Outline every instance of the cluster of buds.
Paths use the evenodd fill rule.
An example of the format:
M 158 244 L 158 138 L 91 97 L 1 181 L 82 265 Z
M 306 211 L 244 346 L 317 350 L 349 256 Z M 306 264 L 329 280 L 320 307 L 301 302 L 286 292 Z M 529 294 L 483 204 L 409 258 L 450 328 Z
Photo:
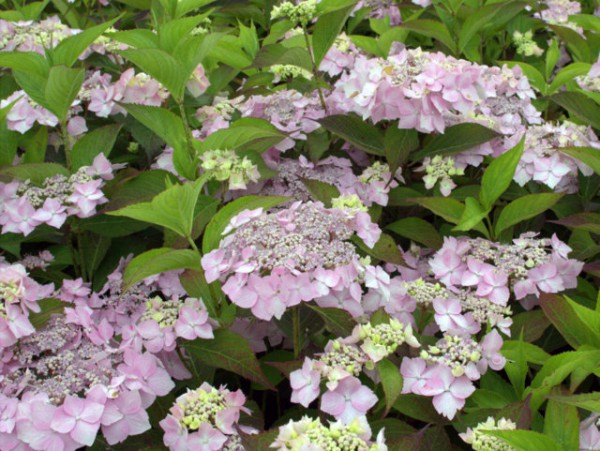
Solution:
M 290 20 L 294 26 L 299 25 L 306 27 L 314 18 L 316 14 L 317 0 L 300 0 L 297 4 L 287 1 L 281 3 L 281 4 L 274 6 L 271 12 L 271 19 L 286 18 Z
M 486 434 L 485 431 L 502 430 L 516 430 L 516 424 L 509 419 L 501 418 L 496 422 L 493 417 L 489 417 L 486 421 L 478 423 L 476 427 L 467 429 L 466 433 L 461 433 L 460 436 L 466 443 L 471 445 L 472 449 L 476 451 L 485 451 L 489 450 L 506 451 L 516 451 L 516 448 L 509 445 L 500 439 Z
M 295 451 L 314 449 L 325 450 L 366 451 L 387 451 L 382 428 L 379 433 L 375 442 L 371 441 L 371 430 L 365 418 L 358 418 L 347 424 L 338 421 L 327 426 L 323 425 L 320 420 L 305 416 L 297 421 L 290 420 L 288 424 L 280 427 L 278 436 L 270 446 L 280 451 L 290 450 Z
M 107 202 L 102 191 L 105 181 L 113 178 L 113 170 L 123 166 L 117 165 L 112 165 L 103 154 L 99 154 L 94 160 L 92 166 L 84 166 L 69 177 L 59 174 L 45 179 L 41 187 L 33 186 L 30 181 L 20 182 L 16 181 L 6 184 L 0 182 L 0 208 L 2 233 L 14 232 L 28 235 L 39 225 L 46 224 L 55 228 L 61 228 L 68 216 L 76 216 L 82 218 L 91 217 L 95 212 L 96 206 Z
M 517 31 L 513 32 L 512 40 L 514 44 L 517 49 L 517 53 L 526 56 L 541 56 L 544 52 L 533 39 L 533 33 L 530 29 L 524 33 Z
M 361 315 L 360 300 L 362 292 L 358 277 L 363 273 L 368 284 L 375 284 L 380 274 L 372 267 L 364 268 L 354 246 L 348 241 L 355 232 L 369 246 L 373 246 L 378 239 L 381 231 L 371 220 L 367 213 L 360 211 L 350 218 L 343 210 L 325 208 L 322 203 L 298 202 L 288 208 L 265 214 L 262 209 L 247 210 L 232 218 L 224 234 L 236 230 L 222 240 L 219 247 L 202 257 L 202 265 L 209 283 L 221 278 L 224 283 L 223 290 L 236 305 L 251 309 L 252 313 L 260 319 L 280 318 L 288 307 L 313 300 L 322 306 L 337 305 L 355 315 Z M 369 268 L 375 274 L 370 277 Z
M 164 444 L 172 451 L 199 449 L 208 450 L 239 450 L 239 429 L 245 429 L 238 425 L 241 411 L 249 414 L 250 410 L 243 406 L 246 400 L 244 394 L 239 390 L 232 392 L 223 387 L 217 389 L 205 382 L 198 389 L 188 391 L 177 398 L 175 404 L 171 407 L 169 415 L 159 423 L 164 432 Z
M 281 81 L 285 81 L 301 77 L 309 80 L 313 78 L 313 76 L 311 72 L 299 66 L 288 64 L 283 65 L 279 64 L 270 66 L 269 70 L 274 76 L 273 82 L 277 83 Z
M 224 182 L 228 181 L 229 190 L 241 190 L 246 189 L 248 183 L 256 183 L 260 178 L 260 174 L 255 164 L 246 156 L 240 157 L 234 150 L 209 150 L 202 153 L 199 157 L 201 161 L 201 167 L 205 173 L 209 174 L 211 178 L 213 178 L 218 181 Z
M 426 189 L 432 189 L 436 184 L 439 181 L 440 192 L 445 196 L 449 196 L 456 185 L 452 179 L 453 176 L 460 176 L 464 174 L 464 170 L 456 166 L 454 158 L 450 157 L 444 157 L 437 155 L 432 158 L 428 157 L 423 160 L 423 165 L 416 171 L 424 171 L 425 173 L 423 179 Z

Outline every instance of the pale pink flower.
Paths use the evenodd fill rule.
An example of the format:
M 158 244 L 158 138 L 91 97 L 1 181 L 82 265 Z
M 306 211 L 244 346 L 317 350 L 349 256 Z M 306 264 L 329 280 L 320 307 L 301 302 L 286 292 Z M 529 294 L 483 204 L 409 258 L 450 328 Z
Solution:
M 321 410 L 326 413 L 333 415 L 336 419 L 341 420 L 344 424 L 348 424 L 354 419 L 365 415 L 368 410 L 376 404 L 377 398 L 373 392 L 367 387 L 362 385 L 360 381 L 354 377 L 347 377 L 339 381 L 334 391 L 328 391 L 322 396 L 321 405 Z
M 453 419 L 457 411 L 463 407 L 466 399 L 475 391 L 475 387 L 466 375 L 455 378 L 448 367 L 441 365 L 437 365 L 427 370 L 429 376 L 427 381 L 421 389 L 421 394 L 428 396 L 433 396 L 433 405 L 438 412 L 449 419 Z
M 62 404 L 54 413 L 51 424 L 52 429 L 63 434 L 68 434 L 74 440 L 83 445 L 92 446 L 95 440 L 98 431 L 100 427 L 100 421 L 104 409 L 104 405 L 96 402 L 74 396 L 67 396 Z
M 307 408 L 311 402 L 315 400 L 320 395 L 320 372 L 313 369 L 313 362 L 306 356 L 303 367 L 290 373 L 290 384 L 293 390 L 291 397 L 291 402 L 298 403 Z

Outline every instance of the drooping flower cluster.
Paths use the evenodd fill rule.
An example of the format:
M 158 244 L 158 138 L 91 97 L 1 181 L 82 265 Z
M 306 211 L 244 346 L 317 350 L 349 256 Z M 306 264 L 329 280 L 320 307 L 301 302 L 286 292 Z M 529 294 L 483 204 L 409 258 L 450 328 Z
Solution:
M 26 444 L 34 450 L 56 449 L 73 450 L 93 444 L 100 429 L 109 445 L 121 442 L 131 435 L 139 434 L 151 428 L 146 410 L 157 396 L 164 396 L 175 387 L 171 379 L 158 359 L 150 354 L 141 354 L 131 349 L 119 350 L 117 342 L 110 337 L 105 344 L 94 344 L 86 335 L 82 326 L 72 323 L 64 315 L 53 315 L 47 323 L 33 335 L 20 339 L 18 345 L 3 351 L 2 379 L 0 383 L 0 403 L 12 405 L 9 409 L 3 409 L 3 437 L 15 446 Z
M 363 8 L 368 8 L 368 17 L 376 19 L 384 19 L 389 18 L 390 25 L 394 26 L 398 25 L 402 22 L 401 17 L 401 13 L 398 4 L 392 0 L 361 0 L 357 3 L 354 12 Z M 413 1 L 413 3 L 419 3 L 414 1 Z
M 228 186 L 230 190 L 241 190 L 246 189 L 248 183 L 256 183 L 260 178 L 260 174 L 255 164 L 247 156 L 241 157 L 234 151 L 230 150 L 209 150 L 202 153 L 199 157 L 201 161 L 200 165 L 204 172 L 208 174 L 217 181 L 228 182 Z
M 29 277 L 24 266 L 20 264 L 9 264 L 0 258 L 0 351 L 4 348 L 14 345 L 18 339 L 28 336 L 34 332 L 34 328 L 29 319 L 29 312 L 40 312 L 39 301 L 50 296 L 54 290 L 54 284 L 41 285 Z
M 513 32 L 512 40 L 514 44 L 517 49 L 517 53 L 526 56 L 542 56 L 545 50 L 541 49 L 533 39 L 533 33 L 530 29 L 528 32 L 522 33 L 518 31 Z
M 600 58 L 591 67 L 589 71 L 586 75 L 579 77 L 575 77 L 578 84 L 583 90 L 591 92 L 596 93 L 600 92 Z
M 92 165 L 79 168 L 77 172 L 68 177 L 61 173 L 45 179 L 41 187 L 35 186 L 28 180 L 22 182 L 14 181 L 7 184 L 0 182 L 0 222 L 2 226 L 2 233 L 21 233 L 28 236 L 38 225 L 46 224 L 55 228 L 61 228 L 68 216 L 76 216 L 82 218 L 89 217 L 93 215 L 97 206 L 107 202 L 102 191 L 105 181 L 113 178 L 113 170 L 121 165 L 111 165 L 102 152 L 94 160 Z
M 589 166 L 570 156 L 561 152 L 560 148 L 571 147 L 591 147 L 600 150 L 600 142 L 590 127 L 586 127 L 566 121 L 559 124 L 546 123 L 542 125 L 529 127 L 526 132 L 524 152 L 515 172 L 514 180 L 521 186 L 532 180 L 542 183 L 558 192 L 574 193 L 578 191 L 578 183 L 577 178 L 578 170 L 587 176 L 593 175 L 593 171 Z
M 241 390 L 232 392 L 224 387 L 217 389 L 204 382 L 200 387 L 194 390 L 189 390 L 177 398 L 175 404 L 171 407 L 169 415 L 159 423 L 164 431 L 164 444 L 172 451 L 193 450 L 211 451 L 224 450 L 238 451 L 243 449 L 239 443 L 239 428 L 238 423 L 241 411 L 250 414 L 250 410 L 244 407 L 246 399 Z
M 539 123 L 539 114 L 531 104 L 531 99 L 535 97 L 526 78 L 517 66 L 513 69 L 484 66 L 453 58 L 440 53 L 431 53 L 420 50 L 402 49 L 386 58 L 373 58 L 357 55 L 351 70 L 341 75 L 327 101 L 333 111 L 344 113 L 353 112 L 376 123 L 383 120 L 399 120 L 399 128 L 414 128 L 422 132 L 429 133 L 434 131 L 443 132 L 446 126 L 468 121 L 483 121 L 499 129 L 506 128 L 507 124 Z
M 456 186 L 456 185 L 452 179 L 453 176 L 459 176 L 464 174 L 463 169 L 456 167 L 454 158 L 450 157 L 444 157 L 437 155 L 432 158 L 428 157 L 425 158 L 421 167 L 415 171 L 425 171 L 423 179 L 426 189 L 432 189 L 439 180 L 440 191 L 445 196 L 449 196 L 451 192 Z
M 250 309 L 257 318 L 268 320 L 273 317 L 280 318 L 288 307 L 313 300 L 323 306 L 339 305 L 354 315 L 361 314 L 360 301 L 362 293 L 358 277 L 368 272 L 360 261 L 355 247 L 348 241 L 355 232 L 369 246 L 373 246 L 378 239 L 381 231 L 371 220 L 367 213 L 361 211 L 352 216 L 343 210 L 325 208 L 322 203 L 306 202 L 296 202 L 291 207 L 272 213 L 264 213 L 262 209 L 247 210 L 232 218 L 224 233 L 236 230 L 222 240 L 219 248 L 212 251 L 201 259 L 208 283 L 220 278 L 224 283 L 223 290 L 236 305 Z M 374 283 L 378 277 L 365 275 Z
M 502 430 L 516 430 L 516 424 L 509 419 L 501 418 L 496 422 L 493 417 L 489 417 L 486 421 L 480 423 L 474 428 L 468 428 L 466 432 L 460 434 L 460 437 L 476 451 L 486 451 L 490 450 L 505 451 L 515 451 L 515 448 L 507 444 L 502 440 L 492 436 L 485 434 L 485 431 Z
M 371 430 L 365 418 L 356 419 L 349 424 L 339 422 L 331 423 L 327 426 L 323 425 L 320 420 L 304 416 L 301 420 L 295 421 L 291 420 L 285 425 L 280 427 L 278 436 L 270 447 L 281 451 L 322 450 L 367 451 L 387 451 L 383 429 L 379 432 L 375 442 L 371 441 Z
M 404 342 L 413 347 L 418 347 L 419 343 L 413 335 L 411 325 L 405 326 L 392 318 L 388 323 L 373 325 L 369 323 L 356 326 L 351 336 L 330 341 L 325 348 L 325 352 L 314 359 L 306 357 L 302 368 L 290 373 L 290 382 L 293 390 L 291 400 L 306 407 L 321 394 L 320 384 L 322 379 L 326 381 L 327 390 L 321 401 L 321 410 L 332 415 L 346 424 L 364 415 L 376 403 L 377 399 L 371 390 L 362 384 L 358 378 L 363 370 L 372 370 L 378 362 L 395 352 Z
M 328 51 L 320 64 L 319 69 L 320 71 L 325 72 L 332 77 L 338 76 L 343 72 L 352 69 L 354 65 L 356 55 L 359 54 L 359 50 L 345 33 L 341 33 L 336 39 L 331 47 Z

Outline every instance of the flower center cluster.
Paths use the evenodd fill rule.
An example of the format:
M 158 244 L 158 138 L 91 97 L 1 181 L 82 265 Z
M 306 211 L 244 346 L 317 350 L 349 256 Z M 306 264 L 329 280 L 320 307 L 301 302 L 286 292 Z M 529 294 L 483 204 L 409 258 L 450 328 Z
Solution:
M 207 390 L 199 388 L 185 394 L 181 399 L 178 399 L 178 404 L 183 412 L 183 416 L 180 421 L 188 430 L 193 431 L 197 430 L 203 423 L 215 424 L 217 413 L 227 408 L 224 394 L 214 388 Z

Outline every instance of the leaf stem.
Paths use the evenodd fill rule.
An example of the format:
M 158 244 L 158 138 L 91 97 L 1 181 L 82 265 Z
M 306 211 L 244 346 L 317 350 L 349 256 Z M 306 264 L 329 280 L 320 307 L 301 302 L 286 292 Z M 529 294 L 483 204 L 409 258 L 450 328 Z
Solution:
M 327 114 L 327 108 L 323 93 L 321 88 L 318 83 L 319 79 L 319 74 L 315 59 L 314 58 L 314 54 L 312 48 L 310 44 L 309 35 L 307 30 L 304 24 L 302 27 L 306 45 L 310 58 L 312 66 L 313 74 L 317 90 L 321 105 Z
M 295 306 L 292 310 L 293 334 L 293 341 L 294 357 L 297 358 L 300 353 L 300 316 L 299 307 Z

